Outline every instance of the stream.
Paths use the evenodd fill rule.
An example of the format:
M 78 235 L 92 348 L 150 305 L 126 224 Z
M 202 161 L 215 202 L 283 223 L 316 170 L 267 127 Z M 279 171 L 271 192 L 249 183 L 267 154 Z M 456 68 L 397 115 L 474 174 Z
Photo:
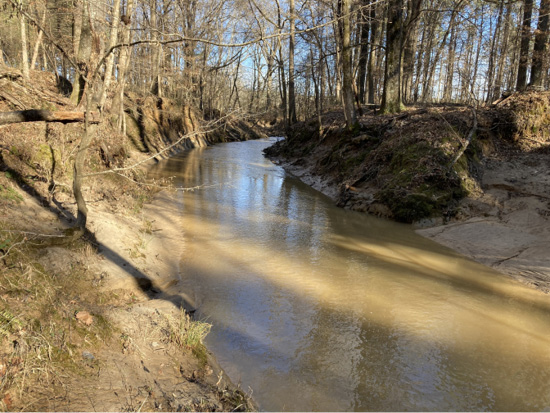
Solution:
M 152 167 L 151 178 L 172 177 L 175 186 L 201 187 L 193 191 L 179 192 L 174 198 L 181 215 L 173 221 L 180 225 L 184 241 L 179 252 L 180 270 L 178 287 L 191 297 L 198 310 L 195 316 L 214 325 L 205 342 L 229 376 L 254 398 L 262 410 L 273 411 L 511 411 L 550 411 L 550 297 L 516 282 L 414 233 L 413 227 L 334 207 L 333 202 L 263 157 L 262 150 L 273 143 L 274 139 L 231 143 L 190 150 Z

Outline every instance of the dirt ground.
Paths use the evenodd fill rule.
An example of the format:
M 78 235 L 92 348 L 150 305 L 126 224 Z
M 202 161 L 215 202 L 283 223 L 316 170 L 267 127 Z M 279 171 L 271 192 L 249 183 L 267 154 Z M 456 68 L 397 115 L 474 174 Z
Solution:
M 234 411 L 255 410 L 253 402 L 229 380 L 200 340 L 185 343 L 196 327 L 207 331 L 209 324 L 194 319 L 194 305 L 178 286 L 181 233 L 174 218 L 179 213 L 157 207 L 170 192 L 157 193 L 157 201 L 150 202 L 154 190 L 134 183 L 143 180 L 142 170 L 135 169 L 123 176 L 108 174 L 86 179 L 83 189 L 89 212 L 86 235 L 77 239 L 71 236 L 77 209 L 72 194 L 72 161 L 83 125 L 35 122 L 0 125 L 0 411 Z M 143 125 L 134 125 L 129 117 L 128 137 L 120 134 L 106 121 L 94 129 L 95 139 L 88 153 L 87 171 L 95 172 L 123 165 L 133 165 L 151 158 L 152 153 L 179 138 L 178 132 L 193 132 L 196 119 L 190 108 L 175 106 L 171 101 L 163 100 L 163 110 L 171 109 L 170 116 L 159 117 L 154 109 Z M 0 112 L 44 107 L 49 110 L 75 110 L 57 88 L 55 75 L 31 70 L 32 82 L 24 82 L 21 72 L 0 65 Z M 257 128 L 245 121 L 228 117 L 223 119 L 233 139 L 262 137 Z M 151 133 L 144 142 L 136 142 L 131 132 L 141 133 L 140 127 Z M 212 133 L 207 139 L 214 142 L 226 140 L 225 135 Z M 184 140 L 177 150 L 191 146 Z M 136 109 L 129 97 L 129 107 Z
M 447 224 L 425 229 L 418 229 L 418 233 L 447 246 L 477 261 L 547 293 L 550 293 L 550 155 L 546 153 L 528 153 L 517 151 L 509 151 L 499 155 L 495 154 L 485 160 L 485 170 L 482 180 L 483 195 L 475 198 L 466 198 L 461 203 L 461 212 L 456 219 Z
M 48 381 L 54 385 L 39 386 L 27 395 L 11 392 L 4 399 L 4 408 L 21 410 L 70 411 L 206 411 L 251 410 L 253 404 L 228 378 L 207 350 L 197 353 L 177 345 L 167 337 L 166 326 L 167 316 L 177 320 L 182 307 L 191 312 L 194 306 L 183 293 L 177 291 L 181 233 L 172 217 L 178 214 L 157 207 L 171 193 L 163 192 L 154 202 L 145 205 L 139 214 L 109 210 L 109 205 L 102 203 L 90 203 L 89 229 L 94 233 L 98 247 L 96 252 L 88 248 L 82 251 L 70 251 L 65 248 L 54 246 L 43 249 L 39 263 L 52 274 L 65 274 L 77 262 L 84 264 L 86 274 L 93 274 L 90 287 L 101 289 L 110 304 L 95 303 L 95 311 L 90 310 L 91 320 L 88 333 L 93 337 L 95 325 L 103 319 L 107 320 L 111 332 L 103 345 L 89 345 L 83 343 L 69 352 L 79 371 L 55 370 L 57 378 Z M 41 234 L 58 233 L 66 225 L 54 212 L 44 208 L 32 197 L 22 192 L 23 203 L 3 208 L 1 216 Z M 68 197 L 62 205 L 68 212 L 75 208 Z M 60 307 L 68 304 L 60 301 Z

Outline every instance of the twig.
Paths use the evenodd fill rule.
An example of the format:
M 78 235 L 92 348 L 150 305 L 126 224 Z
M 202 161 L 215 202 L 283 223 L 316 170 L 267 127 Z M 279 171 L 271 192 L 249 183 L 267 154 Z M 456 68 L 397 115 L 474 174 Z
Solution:
M 15 233 L 19 234 L 30 235 L 38 237 L 62 238 L 66 236 L 64 235 L 54 235 L 42 234 L 24 231 L 8 230 L 0 230 L 0 232 L 4 232 Z
M 140 182 L 118 172 L 113 171 L 111 172 L 115 174 L 124 178 L 137 185 L 146 186 L 161 189 L 173 189 L 177 191 L 180 190 L 183 192 L 190 192 L 201 189 L 214 187 L 224 185 L 221 183 L 209 185 L 201 185 L 193 187 L 175 187 L 171 185 L 159 185 L 152 183 Z
M 210 128 L 212 129 L 195 131 L 191 133 L 183 135 L 180 134 L 180 138 L 175 142 L 159 151 L 147 158 L 134 164 L 127 167 L 118 168 L 114 168 L 109 170 L 93 173 L 82 175 L 85 177 L 95 176 L 125 171 L 134 169 L 139 166 L 147 162 L 168 151 L 183 141 L 184 139 L 207 133 L 212 132 L 218 128 Z M 205 125 L 209 127 L 219 123 L 230 117 L 231 113 L 227 114 L 227 115 Z
M 0 258 L 1 259 L 2 259 L 9 255 L 10 251 L 15 247 L 19 245 L 20 245 L 24 244 L 27 240 L 25 237 L 22 241 L 15 243 L 9 247 L 5 254 L 1 255 Z
M 455 157 L 451 163 L 449 167 L 450 171 L 456 163 L 464 153 L 465 152 L 473 137 L 477 129 L 477 113 L 474 107 L 470 107 L 470 108 L 473 114 L 473 125 L 466 139 L 466 141 Z

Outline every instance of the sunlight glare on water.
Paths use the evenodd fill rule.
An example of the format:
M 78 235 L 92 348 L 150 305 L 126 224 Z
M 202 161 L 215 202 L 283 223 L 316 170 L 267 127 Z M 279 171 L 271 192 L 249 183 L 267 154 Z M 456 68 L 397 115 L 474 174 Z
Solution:
M 329 199 L 289 175 L 263 157 L 262 150 L 273 142 L 266 140 L 225 144 L 189 151 L 156 165 L 149 173 L 154 178 L 174 176 L 175 185 L 191 187 L 203 184 L 206 188 L 177 195 L 172 201 L 178 203 L 184 244 L 181 254 L 181 291 L 192 297 L 200 316 L 214 324 L 206 344 L 232 379 L 246 390 L 251 389 L 262 410 L 312 411 L 495 410 L 550 410 L 550 298 L 415 234 L 411 227 L 336 208 Z

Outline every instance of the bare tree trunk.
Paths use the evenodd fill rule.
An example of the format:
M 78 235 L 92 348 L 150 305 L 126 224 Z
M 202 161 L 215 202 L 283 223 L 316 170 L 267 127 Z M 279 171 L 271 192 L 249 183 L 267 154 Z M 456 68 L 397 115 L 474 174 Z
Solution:
M 425 53 L 425 43 L 427 35 L 428 29 L 425 24 L 422 30 L 422 35 L 420 41 L 420 48 L 418 54 L 418 60 L 416 66 L 416 73 L 417 75 L 414 81 L 413 88 L 413 102 L 417 102 L 421 96 L 420 91 L 421 79 L 421 75 L 423 72 L 424 65 L 424 61 L 423 57 Z M 424 85 L 423 87 L 422 94 L 424 93 Z M 429 57 L 429 52 L 425 54 Z M 430 42 L 431 45 L 431 39 Z
M 444 90 L 443 101 L 450 102 L 452 98 L 453 82 L 454 65 L 455 61 L 456 37 L 456 30 L 453 24 L 451 32 L 451 37 L 449 42 L 448 53 L 447 71 L 446 78 L 446 82 Z
M 160 67 L 162 59 L 162 46 L 159 42 L 159 31 L 157 15 L 157 9 L 158 7 L 157 0 L 151 0 L 150 7 L 151 36 L 153 53 L 151 59 L 151 71 L 152 79 L 150 91 L 155 96 L 162 97 L 162 85 L 160 77 Z
M 272 108 L 272 104 L 271 89 L 273 73 L 274 63 L 274 49 L 275 48 L 271 47 L 268 52 L 267 61 L 267 72 L 265 85 L 266 95 L 266 101 L 265 110 L 268 111 Z
M 494 78 L 495 66 L 495 61 L 497 50 L 496 46 L 500 38 L 501 30 L 501 24 L 504 4 L 504 0 L 499 0 L 499 11 L 494 33 L 492 35 L 491 47 L 490 51 L 489 60 L 489 64 L 487 78 L 487 91 L 486 102 L 492 101 L 493 93 Z
M 359 102 L 364 105 L 366 98 L 366 84 L 367 68 L 369 53 L 369 36 L 370 28 L 368 16 L 369 8 L 364 8 L 370 4 L 370 0 L 362 0 L 361 5 L 365 7 L 361 10 L 359 23 L 360 33 L 360 47 L 358 67 L 357 87 L 359 96 Z
M 101 110 L 106 102 L 107 93 L 109 89 L 111 84 L 115 57 L 113 50 L 108 57 L 105 64 L 105 74 L 103 83 L 98 101 L 98 106 Z M 118 30 L 120 18 L 120 0 L 114 0 L 114 6 L 111 19 L 112 24 L 109 41 L 109 50 L 116 45 L 118 38 Z
M 19 17 L 20 21 L 21 49 L 22 47 L 22 71 L 24 79 L 28 81 L 30 76 L 29 71 L 28 47 L 27 36 L 27 28 L 26 19 L 23 13 L 20 13 Z M 23 3 L 24 2 L 20 1 L 20 7 L 23 8 Z
M 237 63 L 237 67 L 236 68 L 231 91 L 228 102 L 231 103 L 232 98 L 234 93 L 235 95 L 235 100 L 231 106 L 233 110 L 236 107 L 240 107 L 239 91 L 237 85 L 239 74 L 241 64 L 242 52 L 239 56 Z
M 414 71 L 417 43 L 418 20 L 421 12 L 421 7 L 424 0 L 410 0 L 408 3 L 408 16 L 405 25 L 405 38 L 403 47 L 404 47 L 402 59 L 402 97 L 404 102 L 411 102 L 411 96 L 413 88 L 412 82 L 413 82 Z
M 111 110 L 115 113 L 119 114 L 117 125 L 119 130 L 123 132 L 125 124 L 123 103 L 126 80 L 126 74 L 130 58 L 130 48 L 126 46 L 121 48 L 119 55 L 118 70 L 118 76 L 117 80 L 118 86 L 114 96 Z M 131 37 L 131 20 L 134 7 L 134 0 L 127 0 L 125 15 L 128 23 L 125 22 L 124 26 L 122 29 L 122 42 L 125 44 L 129 44 Z
M 403 18 L 402 11 L 403 5 L 402 0 L 389 0 L 387 15 L 388 19 L 386 34 L 386 57 L 384 87 L 381 108 L 382 113 L 395 113 L 400 112 L 403 108 L 401 93 L 401 54 L 403 35 Z
M 481 19 L 481 23 L 479 27 L 478 48 L 477 46 L 475 61 L 473 65 L 474 73 L 473 71 L 472 81 L 470 86 L 471 90 L 471 95 L 476 97 L 475 85 L 476 87 L 476 81 L 478 70 L 482 46 L 482 42 L 484 34 L 484 30 L 483 29 L 485 20 L 484 16 L 484 12 L 485 4 L 482 2 L 480 15 Z
M 36 63 L 38 56 L 39 49 L 41 45 L 43 36 L 43 30 L 39 29 L 37 38 L 34 47 L 30 65 L 30 68 L 34 70 Z M 41 26 L 43 27 L 45 23 L 46 17 L 46 12 L 47 10 L 45 6 L 42 16 L 41 21 Z
M 280 36 L 277 37 L 278 47 L 278 59 L 279 87 L 281 99 L 281 107 L 283 115 L 283 119 L 285 127 L 289 125 L 288 116 L 288 112 L 287 103 L 288 105 L 287 89 L 285 72 L 283 50 L 281 38 Z M 278 0 L 277 3 L 277 32 L 279 36 L 282 31 L 282 20 L 281 9 Z
M 289 126 L 297 122 L 295 89 L 295 67 L 294 63 L 295 57 L 295 4 L 294 0 L 289 0 L 289 13 L 290 25 L 289 48 L 289 57 L 288 80 L 288 97 L 289 113 L 288 118 Z
M 93 136 L 88 116 L 85 116 L 85 126 L 83 135 L 77 149 L 74 162 L 73 171 L 73 193 L 77 206 L 76 226 L 82 229 L 85 229 L 87 223 L 88 211 L 82 190 L 82 180 L 84 173 L 84 167 L 88 149 L 92 141 Z M 86 110 L 90 111 L 92 99 L 89 92 L 86 97 Z
M 516 86 L 516 90 L 521 91 L 525 90 L 527 83 L 527 76 L 529 57 L 529 53 L 531 37 L 531 24 L 533 5 L 533 0 L 524 0 L 523 11 L 523 18 L 521 32 L 521 41 L 518 74 Z
M 500 98 L 502 90 L 505 64 L 506 57 L 509 51 L 508 49 L 510 34 L 511 19 L 511 15 L 512 5 L 509 4 L 506 11 L 503 34 L 501 44 L 499 55 L 497 71 L 492 98 L 491 100 L 494 100 Z
M 348 130 L 355 128 L 357 124 L 357 117 L 354 104 L 352 61 L 351 32 L 351 0 L 339 0 L 339 24 L 341 39 L 342 50 L 341 54 L 342 64 L 342 85 L 344 113 Z
M 86 85 L 86 78 L 89 68 L 89 62 L 92 51 L 92 31 L 90 13 L 88 0 L 83 0 L 82 9 L 82 30 L 80 35 L 77 59 L 78 69 L 75 81 L 74 80 L 72 93 L 70 99 L 73 104 L 78 105 L 82 99 Z
M 444 34 L 435 56 L 432 61 L 429 67 L 428 75 L 426 80 L 425 89 L 422 96 L 424 102 L 428 97 L 430 101 L 433 87 L 432 86 L 435 72 L 437 64 L 439 61 L 446 42 L 446 40 L 456 23 L 456 17 L 463 4 L 465 0 L 460 0 L 456 5 L 452 12 L 449 23 L 448 27 Z M 429 48 L 428 54 L 432 51 Z M 427 96 L 429 92 L 430 96 Z
M 372 5 L 370 9 L 370 36 L 371 42 L 369 50 L 368 64 L 367 77 L 368 99 L 367 100 L 369 104 L 375 104 L 375 87 L 374 76 L 375 72 L 376 50 L 376 42 L 377 38 L 378 24 L 376 18 L 376 5 Z
M 550 0 L 541 0 L 537 28 L 535 35 L 535 39 L 531 71 L 531 77 L 530 86 L 538 88 L 542 88 L 544 83 L 546 73 L 548 70 L 548 57 L 547 55 L 548 47 L 550 12 Z
M 317 75 L 315 71 L 315 65 L 313 49 L 310 44 L 310 51 L 311 73 L 311 77 L 313 81 L 314 87 L 314 92 L 315 106 L 318 126 L 319 136 L 322 132 L 322 124 L 321 103 L 319 83 L 317 79 Z

